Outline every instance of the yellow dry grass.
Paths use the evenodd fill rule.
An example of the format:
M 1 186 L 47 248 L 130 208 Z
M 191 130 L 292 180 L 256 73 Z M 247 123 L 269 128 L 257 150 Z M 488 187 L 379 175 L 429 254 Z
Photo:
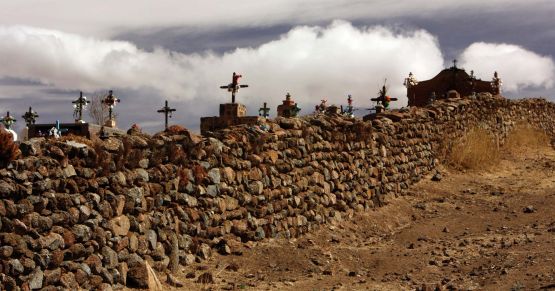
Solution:
M 487 169 L 496 164 L 500 161 L 502 154 L 518 155 L 518 154 L 531 149 L 535 149 L 548 146 L 550 141 L 549 137 L 545 132 L 526 123 L 522 123 L 514 126 L 508 135 L 503 146 L 500 148 L 498 144 L 498 138 L 485 129 L 479 128 L 474 128 L 466 133 L 466 134 L 452 143 L 447 158 L 448 164 L 456 168 L 476 170 L 481 169 Z
M 465 135 L 454 142 L 451 148 L 448 158 L 449 164 L 457 168 L 474 169 L 482 169 L 487 168 L 497 163 L 500 159 L 499 148 L 497 144 L 496 139 L 491 133 L 484 129 L 480 128 L 476 128 L 469 130 Z
M 530 124 L 524 123 L 520 123 L 515 126 L 508 136 L 505 143 L 503 147 L 504 150 L 511 154 L 518 154 L 530 149 L 535 149 L 549 146 L 550 142 L 550 138 L 544 131 L 531 126 Z

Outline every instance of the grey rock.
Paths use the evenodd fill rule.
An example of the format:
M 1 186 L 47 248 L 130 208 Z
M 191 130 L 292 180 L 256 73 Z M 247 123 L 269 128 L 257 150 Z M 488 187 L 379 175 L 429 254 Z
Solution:
M 63 174 L 64 178 L 69 178 L 77 175 L 77 174 L 73 166 L 74 165 L 69 165 L 63 169 Z
M 24 271 L 24 267 L 19 259 L 12 259 L 8 261 L 7 265 L 8 273 L 14 275 L 18 275 L 23 273 Z
M 75 236 L 75 237 L 83 242 L 84 242 L 88 241 L 91 237 L 91 231 L 89 227 L 85 225 L 77 224 L 79 225 L 74 225 L 72 228 L 72 232 Z
M 144 190 L 142 188 L 138 187 L 132 187 L 134 188 L 130 188 L 127 193 L 127 196 L 131 197 L 135 203 L 141 203 L 142 198 L 144 194 Z
M 221 180 L 221 176 L 220 171 L 218 168 L 214 168 L 208 171 L 208 176 L 210 180 L 213 184 L 219 184 Z
M 438 182 L 442 180 L 443 176 L 442 177 L 441 173 L 437 173 L 432 177 L 432 181 L 434 181 Z
M 105 246 L 102 249 L 103 262 L 105 267 L 109 269 L 115 268 L 118 264 L 118 254 L 113 250 L 109 247 Z
M 536 212 L 536 209 L 534 207 L 529 205 L 529 206 L 524 207 L 523 210 L 524 213 L 532 213 Z
M 39 245 L 42 249 L 48 249 L 52 251 L 60 248 L 64 248 L 65 246 L 64 240 L 62 236 L 60 234 L 52 232 L 45 236 L 42 236 L 37 240 Z
M 202 243 L 201 246 L 200 246 L 197 254 L 201 259 L 206 260 L 210 258 L 211 254 L 211 247 L 206 244 Z
M 151 229 L 147 233 L 147 239 L 149 243 L 151 248 L 154 249 L 156 248 L 157 242 L 157 235 L 155 231 Z
M 251 183 L 250 182 L 248 189 L 249 187 L 249 193 L 253 195 L 259 195 L 263 192 L 264 186 L 262 182 L 260 181 L 255 181 Z
M 138 168 L 134 170 L 135 174 L 144 182 L 148 182 L 149 180 L 149 176 L 148 172 L 144 169 L 140 168 Z
M 43 286 L 44 276 L 44 272 L 39 268 L 37 268 L 30 274 L 29 279 L 29 288 L 33 290 L 37 289 L 41 289 Z
M 218 196 L 219 192 L 219 187 L 216 185 L 208 185 L 206 188 L 206 194 L 212 197 L 214 197 Z

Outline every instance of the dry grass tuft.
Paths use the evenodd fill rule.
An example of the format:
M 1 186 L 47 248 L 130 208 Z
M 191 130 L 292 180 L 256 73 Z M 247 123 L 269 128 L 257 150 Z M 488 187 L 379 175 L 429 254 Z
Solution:
M 509 133 L 501 149 L 498 145 L 497 138 L 487 130 L 479 128 L 475 128 L 466 133 L 464 136 L 454 141 L 452 145 L 448 147 L 447 162 L 449 165 L 459 169 L 486 169 L 496 164 L 500 161 L 502 154 L 516 155 L 522 152 L 549 146 L 551 139 L 545 132 L 526 123 L 522 123 L 516 125 Z
M 481 128 L 474 128 L 465 135 L 454 142 L 448 156 L 448 161 L 450 165 L 457 168 L 474 169 L 483 169 L 488 168 L 497 163 L 500 158 L 499 148 L 497 144 L 495 136 L 486 130 Z
M 530 149 L 535 149 L 549 146 L 551 140 L 549 136 L 542 130 L 536 128 L 527 123 L 520 123 L 513 128 L 509 134 L 503 147 L 503 149 L 512 154 L 517 154 Z

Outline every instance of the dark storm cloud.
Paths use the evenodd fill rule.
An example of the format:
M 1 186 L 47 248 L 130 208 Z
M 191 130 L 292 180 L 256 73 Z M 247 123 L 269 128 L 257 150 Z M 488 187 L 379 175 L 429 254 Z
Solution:
M 38 86 L 43 85 L 41 82 L 27 79 L 5 76 L 7 77 L 1 77 L 0 80 L 0 86 Z

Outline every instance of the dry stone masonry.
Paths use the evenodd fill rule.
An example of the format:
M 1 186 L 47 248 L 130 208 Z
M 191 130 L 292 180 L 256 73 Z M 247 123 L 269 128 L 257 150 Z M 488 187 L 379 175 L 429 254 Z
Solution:
M 170 131 L 152 136 L 133 130 L 123 137 L 111 137 L 95 145 L 35 138 L 20 145 L 24 156 L 0 172 L 0 290 L 110 289 L 114 286 L 147 287 L 147 264 L 159 271 L 173 271 L 180 267 L 209 257 L 212 251 L 231 253 L 238 243 L 275 237 L 289 238 L 296 237 L 330 221 L 352 217 L 353 213 L 380 206 L 388 196 L 399 194 L 434 170 L 446 141 L 452 140 L 474 126 L 481 126 L 496 134 L 501 142 L 512 125 L 521 120 L 535 124 L 553 136 L 554 129 L 555 104 L 539 99 L 515 101 L 480 94 L 477 99 L 442 100 L 429 107 L 411 109 L 406 112 L 391 112 L 371 121 L 335 116 L 320 115 L 297 118 L 278 118 L 261 126 L 241 126 L 219 131 L 202 138 L 185 131 Z

